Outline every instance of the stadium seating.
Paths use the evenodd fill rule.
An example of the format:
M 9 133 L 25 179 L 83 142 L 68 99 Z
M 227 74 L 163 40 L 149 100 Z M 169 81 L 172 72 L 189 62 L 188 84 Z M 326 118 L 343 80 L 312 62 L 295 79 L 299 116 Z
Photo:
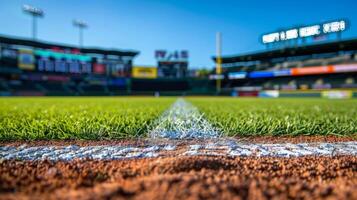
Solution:
M 36 85 L 36 84 L 32 82 L 22 81 L 11 81 L 8 85 L 11 91 L 38 91 L 42 89 Z
M 80 84 L 79 87 L 80 94 L 86 96 L 93 96 L 108 95 L 110 94 L 106 86 L 100 85 L 95 85 L 87 84 L 83 83 L 85 84 Z
M 284 49 L 276 49 L 250 54 L 246 54 L 229 57 L 224 57 L 222 61 L 223 63 L 224 71 L 229 78 L 228 73 L 237 72 L 246 72 L 248 75 L 244 78 L 234 79 L 230 79 L 223 85 L 225 89 L 250 86 L 261 86 L 265 89 L 285 89 L 289 90 L 302 89 L 323 89 L 346 88 L 357 88 L 355 81 L 357 77 L 357 73 L 352 71 L 346 72 L 327 72 L 322 69 L 330 69 L 322 66 L 347 65 L 353 64 L 357 65 L 357 50 L 353 44 L 357 43 L 357 40 L 351 40 L 351 41 L 327 43 L 322 45 L 314 45 L 303 47 L 295 47 Z M 288 70 L 294 68 L 304 68 L 306 67 L 323 67 L 321 68 L 310 68 L 313 72 L 309 74 L 302 70 L 302 74 L 297 71 L 294 72 L 288 71 L 288 74 L 283 74 Z M 322 70 L 321 74 L 317 74 L 315 70 Z M 275 75 L 273 71 L 278 72 L 283 75 Z M 250 77 L 252 71 L 256 72 L 254 76 Z

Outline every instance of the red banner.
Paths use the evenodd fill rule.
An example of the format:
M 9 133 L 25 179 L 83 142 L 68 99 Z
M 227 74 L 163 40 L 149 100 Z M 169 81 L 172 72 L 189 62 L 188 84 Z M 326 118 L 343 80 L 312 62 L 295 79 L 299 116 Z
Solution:
M 93 72 L 97 74 L 104 74 L 105 72 L 105 66 L 102 64 L 95 63 L 93 66 Z

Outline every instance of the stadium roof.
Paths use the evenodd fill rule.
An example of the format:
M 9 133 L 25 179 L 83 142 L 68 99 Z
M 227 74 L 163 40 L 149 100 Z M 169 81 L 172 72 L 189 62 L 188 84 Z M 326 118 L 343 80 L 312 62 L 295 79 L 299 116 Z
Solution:
M 27 39 L 19 38 L 4 36 L 0 36 L 0 43 L 4 43 L 16 45 L 23 45 L 47 49 L 55 47 L 67 49 L 69 48 L 72 49 L 78 49 L 83 53 L 93 53 L 110 55 L 127 56 L 135 56 L 139 53 L 138 51 L 128 50 L 109 49 L 99 48 L 78 48 L 77 46 L 65 45 L 66 44 L 51 43 L 40 41 L 36 41 Z
M 286 48 L 276 49 L 263 51 L 252 53 L 238 55 L 226 56 L 222 56 L 222 63 L 246 62 L 247 61 L 267 60 L 275 58 L 294 56 L 301 56 L 306 55 L 326 53 L 330 53 L 340 51 L 344 51 L 357 50 L 357 39 L 352 39 L 348 40 L 338 41 L 323 43 L 306 45 L 302 46 Z M 215 62 L 216 58 L 214 55 L 213 59 Z

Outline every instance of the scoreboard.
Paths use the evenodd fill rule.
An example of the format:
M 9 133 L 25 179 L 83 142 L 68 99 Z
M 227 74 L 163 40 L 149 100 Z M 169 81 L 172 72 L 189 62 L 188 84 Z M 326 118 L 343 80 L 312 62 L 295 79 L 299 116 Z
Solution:
M 50 72 L 71 73 L 92 73 L 91 65 L 92 67 L 92 59 L 90 56 L 82 55 L 78 53 L 67 52 L 55 50 L 34 50 L 34 54 L 36 58 L 36 65 L 38 71 Z
M 188 65 L 188 51 L 184 50 L 178 51 L 178 50 L 170 52 L 169 52 L 165 50 L 157 50 L 155 53 L 155 58 L 157 59 L 158 63 L 158 77 L 175 78 L 182 78 L 186 76 L 187 75 Z

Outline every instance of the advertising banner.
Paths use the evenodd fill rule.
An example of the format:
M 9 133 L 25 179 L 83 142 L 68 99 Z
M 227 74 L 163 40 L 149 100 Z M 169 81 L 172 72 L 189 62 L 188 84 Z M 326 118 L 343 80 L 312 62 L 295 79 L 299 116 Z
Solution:
M 90 56 L 78 54 L 67 53 L 61 52 L 57 52 L 50 50 L 35 50 L 35 54 L 41 57 L 51 57 L 57 59 L 74 60 L 76 60 L 84 62 L 91 62 L 92 58 Z
M 224 79 L 224 75 L 222 74 L 211 74 L 210 76 L 209 74 L 209 79 L 212 80 L 223 80 Z
M 148 78 L 153 79 L 157 78 L 157 67 L 144 67 L 134 66 L 132 69 L 132 77 L 135 78 Z
M 252 78 L 265 78 L 283 76 L 291 76 L 308 75 L 319 74 L 336 73 L 353 72 L 357 72 L 357 64 L 344 64 L 342 65 L 338 65 L 318 66 L 310 67 L 294 68 L 281 70 L 269 71 L 254 71 L 250 73 L 249 72 L 249 77 Z M 238 76 L 243 77 L 243 74 L 238 74 Z M 229 73 L 229 77 L 232 73 Z M 243 73 L 241 72 L 235 72 L 238 73 Z
M 259 92 L 257 91 L 238 91 L 238 96 L 241 97 L 257 97 Z
M 105 74 L 105 65 L 103 64 L 96 63 L 94 64 L 93 65 L 93 72 L 96 74 Z
M 296 68 L 292 68 L 291 71 L 291 75 L 294 76 L 305 75 L 316 74 L 320 74 L 333 73 L 334 71 L 334 67 L 332 66 L 321 66 L 317 67 L 312 67 Z
M 279 97 L 279 91 L 277 90 L 267 90 L 263 91 L 260 91 L 258 96 L 264 98 L 275 98 Z
M 228 73 L 228 78 L 231 79 L 242 79 L 246 78 L 247 74 L 247 72 L 230 72 L 232 73 Z
M 251 78 L 263 78 L 274 77 L 274 75 L 273 71 L 254 71 L 250 73 L 249 76 Z
M 346 64 L 344 65 L 335 65 L 334 68 L 334 72 L 356 72 L 357 70 L 357 64 Z
M 35 68 L 35 59 L 32 50 L 23 49 L 19 49 L 18 60 L 18 66 L 20 69 L 29 70 L 34 70 Z
M 343 91 L 339 91 L 335 90 L 337 91 L 323 91 L 322 93 L 322 97 L 332 99 L 343 99 L 352 98 L 352 91 L 347 91 L 349 90 Z
M 331 21 L 330 21 L 320 24 L 315 24 L 307 26 L 296 27 L 292 28 L 284 29 L 277 32 L 272 32 L 262 35 L 261 39 L 263 44 L 276 43 L 277 43 L 289 40 L 297 40 L 302 38 L 311 37 L 316 37 L 323 36 L 329 34 L 335 33 L 339 33 L 346 30 L 347 26 L 348 25 L 346 20 L 342 19 L 339 20 Z
M 283 70 L 279 70 L 273 71 L 274 76 L 290 76 L 291 74 L 291 70 L 287 69 Z
M 126 86 L 127 82 L 127 79 L 125 78 L 115 78 L 117 79 L 112 79 L 108 81 L 110 85 L 121 86 Z

